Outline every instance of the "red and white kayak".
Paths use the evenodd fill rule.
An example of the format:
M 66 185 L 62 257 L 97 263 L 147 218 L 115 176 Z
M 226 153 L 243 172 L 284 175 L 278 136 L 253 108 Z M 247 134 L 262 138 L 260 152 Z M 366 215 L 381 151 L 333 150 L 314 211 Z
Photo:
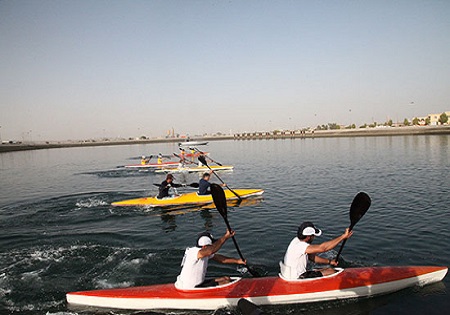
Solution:
M 447 273 L 448 267 L 414 266 L 402 266 L 400 267 L 370 267 L 342 269 L 333 275 L 320 278 L 293 280 L 286 280 L 280 277 L 242 278 L 233 278 L 232 282 L 223 286 L 185 290 L 177 289 L 174 284 L 168 284 L 78 292 L 68 293 L 66 296 L 68 304 L 110 308 L 141 310 L 160 309 L 180 309 L 213 310 L 219 308 L 236 306 L 240 298 L 244 298 L 258 305 L 292 304 L 365 297 L 389 293 L 417 285 L 421 286 L 441 281 Z

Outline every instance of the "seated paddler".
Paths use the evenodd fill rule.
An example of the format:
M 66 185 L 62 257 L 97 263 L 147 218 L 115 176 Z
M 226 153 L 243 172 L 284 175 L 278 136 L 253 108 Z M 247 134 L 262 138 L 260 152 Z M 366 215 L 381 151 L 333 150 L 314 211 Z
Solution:
M 173 182 L 174 177 L 173 176 L 172 174 L 167 174 L 166 179 L 160 184 L 159 188 L 159 192 L 157 198 L 160 199 L 168 197 L 170 197 L 170 192 L 168 191 L 172 188 L 184 187 L 186 185 L 182 184 L 177 184 Z
M 219 239 L 215 240 L 210 232 L 204 232 L 199 235 L 195 247 L 190 247 L 185 250 L 184 256 L 181 264 L 182 268 L 175 285 L 178 289 L 191 289 L 203 287 L 210 287 L 229 283 L 231 280 L 229 276 L 225 276 L 207 279 L 206 274 L 209 260 L 211 259 L 222 264 L 246 264 L 246 262 L 240 259 L 233 258 L 218 254 L 217 253 L 228 239 L 234 236 L 235 232 L 227 230 L 227 232 Z
M 332 274 L 337 271 L 331 267 L 320 269 L 310 270 L 308 262 L 312 262 L 319 264 L 334 266 L 339 265 L 336 261 L 331 259 L 327 259 L 319 256 L 317 254 L 326 252 L 334 248 L 342 241 L 351 237 L 353 233 L 347 228 L 343 234 L 331 240 L 315 245 L 312 244 L 315 238 L 320 236 L 322 233 L 321 229 L 316 228 L 312 222 L 304 222 L 298 227 L 297 235 L 290 243 L 284 257 L 284 261 L 280 261 L 281 276 L 286 279 L 292 280 L 306 278 L 311 278 L 320 277 Z

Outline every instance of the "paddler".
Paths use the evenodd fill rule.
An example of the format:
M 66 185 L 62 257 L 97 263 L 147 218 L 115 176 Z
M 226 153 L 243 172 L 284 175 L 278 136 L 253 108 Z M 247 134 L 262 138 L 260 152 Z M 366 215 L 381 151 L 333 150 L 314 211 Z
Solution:
M 211 183 L 209 182 L 211 174 L 214 171 L 210 170 L 209 172 L 205 172 L 199 182 L 198 196 L 199 195 L 210 195 L 211 193 L 211 188 L 210 190 Z M 221 186 L 225 187 L 225 184 L 221 184 Z
M 209 260 L 211 259 L 224 264 L 241 264 L 245 265 L 246 261 L 221 255 L 217 253 L 226 241 L 235 235 L 235 231 L 227 231 L 220 239 L 216 240 L 213 238 L 212 234 L 208 232 L 204 232 L 199 235 L 195 247 L 190 247 L 186 249 L 181 265 L 182 269 L 176 281 L 175 286 L 180 289 L 192 289 L 200 287 L 210 287 L 229 283 L 231 280 L 229 276 L 218 277 L 218 278 L 205 279 Z
M 185 151 L 183 148 L 180 148 L 180 163 L 183 164 L 185 163 L 186 152 Z
M 311 245 L 316 236 L 320 236 L 323 232 L 314 226 L 314 224 L 310 222 L 304 222 L 298 227 L 297 236 L 291 242 L 288 247 L 284 258 L 284 262 L 280 262 L 281 273 L 283 277 L 288 279 L 311 278 L 320 277 L 332 274 L 337 271 L 331 267 L 318 270 L 307 270 L 307 266 L 308 260 L 318 264 L 327 264 L 333 266 L 337 266 L 338 262 L 318 256 L 317 254 L 325 252 L 330 250 L 337 246 L 340 242 L 351 237 L 353 233 L 347 228 L 342 235 L 329 241 L 316 245 Z
M 162 164 L 163 160 L 162 154 L 160 152 L 157 157 L 157 164 Z
M 165 198 L 170 196 L 169 191 L 169 189 L 173 187 L 176 188 L 185 186 L 186 185 L 173 183 L 173 180 L 174 178 L 172 174 L 167 174 L 166 179 L 160 184 L 159 189 L 159 193 L 157 197 L 159 199 Z
M 146 165 L 149 160 L 144 156 L 142 156 L 141 159 L 141 165 Z

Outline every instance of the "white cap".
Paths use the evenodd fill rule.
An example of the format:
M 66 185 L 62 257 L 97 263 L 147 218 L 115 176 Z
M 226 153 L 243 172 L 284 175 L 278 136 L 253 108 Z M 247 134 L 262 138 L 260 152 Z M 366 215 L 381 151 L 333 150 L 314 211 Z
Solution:
M 308 236 L 312 235 L 319 236 L 322 234 L 322 231 L 313 227 L 307 226 L 309 227 L 304 228 L 302 232 L 302 233 L 304 236 Z
M 197 244 L 199 245 L 197 246 L 203 247 L 201 246 L 211 245 L 212 243 L 212 241 L 210 237 L 206 236 L 203 236 L 199 238 Z

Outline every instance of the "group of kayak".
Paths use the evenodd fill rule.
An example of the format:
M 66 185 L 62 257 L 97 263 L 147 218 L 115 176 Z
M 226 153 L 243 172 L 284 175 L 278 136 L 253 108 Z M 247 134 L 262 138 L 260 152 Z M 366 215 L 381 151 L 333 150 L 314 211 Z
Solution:
M 174 153 L 171 155 L 166 155 L 158 154 L 156 162 L 151 162 L 154 155 L 142 156 L 139 164 L 130 164 L 118 167 L 127 169 L 148 170 L 152 170 L 156 173 L 168 173 L 172 174 L 177 173 L 191 173 L 204 172 L 209 170 L 209 168 L 204 165 L 195 162 L 195 159 L 202 155 L 207 157 L 210 153 L 200 151 L 195 148 L 191 148 L 191 152 L 187 154 L 185 148 L 180 148 L 180 154 Z M 229 171 L 233 170 L 233 166 L 219 164 L 210 166 L 210 168 L 216 171 Z M 169 160 L 174 157 L 179 158 L 179 161 L 175 161 Z
M 280 273 L 275 276 L 260 275 L 253 272 L 251 267 L 247 266 L 236 242 L 233 237 L 235 246 L 251 277 L 230 277 L 226 283 L 221 283 L 214 286 L 195 286 L 189 287 L 180 285 L 180 275 L 175 283 L 163 284 L 135 287 L 84 291 L 67 293 L 66 297 L 68 304 L 105 308 L 139 310 L 213 310 L 225 307 L 239 307 L 243 301 L 252 305 L 273 305 L 306 303 L 367 297 L 390 293 L 409 287 L 418 285 L 422 286 L 441 281 L 447 273 L 448 268 L 444 266 L 396 266 L 349 268 L 344 269 L 336 267 L 339 256 L 347 238 L 351 236 L 351 230 L 370 207 L 370 199 L 366 193 L 359 193 L 354 199 L 350 208 L 350 226 L 346 231 L 346 236 L 335 240 L 334 246 L 342 242 L 334 264 L 329 261 L 331 272 L 322 272 L 321 276 L 303 277 L 293 271 L 289 265 L 294 266 L 290 250 L 297 251 L 302 242 L 294 238 L 288 248 L 284 260 L 280 262 Z M 211 184 L 211 194 L 201 194 L 194 192 L 158 198 L 158 196 L 126 200 L 111 203 L 115 206 L 144 206 L 157 207 L 203 205 L 214 205 L 225 221 L 228 231 L 232 231 L 227 218 L 227 202 L 263 195 L 264 191 L 260 189 L 230 189 L 217 175 L 208 164 L 204 155 L 198 155 L 198 160 L 223 183 L 224 190 L 218 184 Z M 320 236 L 321 231 L 310 225 L 302 227 L 302 235 L 309 237 Z M 327 263 L 324 258 L 320 258 L 319 263 Z M 190 186 L 195 187 L 201 186 L 201 182 Z M 252 310 L 250 314 L 261 314 Z
M 212 204 L 213 200 L 211 194 L 206 194 L 198 191 L 185 193 L 179 193 L 175 189 L 174 193 L 161 195 L 161 190 L 169 187 L 173 189 L 184 186 L 199 188 L 199 183 L 185 184 L 174 184 L 171 179 L 169 184 L 167 180 L 173 178 L 172 174 L 185 171 L 192 172 L 213 173 L 217 175 L 216 171 L 232 170 L 234 166 L 225 166 L 209 158 L 207 152 L 203 152 L 192 148 L 192 152 L 185 156 L 173 153 L 180 158 L 180 162 L 167 162 L 160 160 L 161 154 L 158 155 L 158 162 L 154 163 L 158 168 L 154 173 L 167 173 L 166 180 L 160 184 L 156 184 L 159 188 L 160 193 L 156 196 L 137 198 L 113 202 L 112 206 L 133 206 L 160 207 L 164 208 L 186 206 L 186 207 L 195 206 L 206 206 Z M 241 188 L 239 189 L 226 189 L 225 192 L 226 199 L 230 204 L 237 200 L 241 201 L 244 199 L 260 197 L 264 192 L 264 189 Z M 194 162 L 197 166 L 187 166 L 186 158 L 194 157 L 198 159 L 198 164 Z M 206 161 L 207 157 L 210 161 L 214 161 L 217 165 L 209 165 Z M 167 163 L 176 163 L 176 167 L 167 167 Z M 150 163 L 141 166 L 137 165 L 136 167 L 149 167 Z

